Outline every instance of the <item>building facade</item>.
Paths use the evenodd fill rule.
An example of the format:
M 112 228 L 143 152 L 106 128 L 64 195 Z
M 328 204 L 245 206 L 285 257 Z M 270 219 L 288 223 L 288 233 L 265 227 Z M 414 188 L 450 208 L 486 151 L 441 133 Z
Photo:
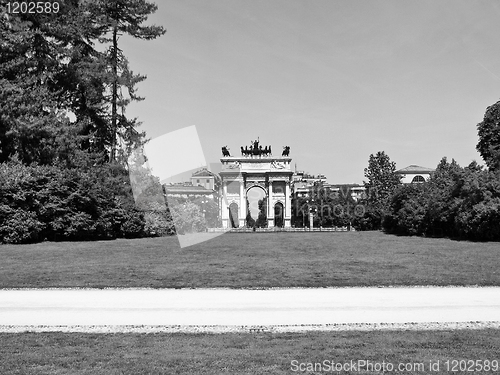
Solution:
M 194 186 L 201 186 L 208 190 L 216 190 L 216 181 L 219 177 L 214 173 L 205 168 L 203 168 L 194 172 L 191 177 L 191 184 Z
M 436 169 L 428 168 L 416 165 L 411 165 L 396 171 L 395 173 L 402 176 L 402 183 L 406 184 L 415 183 L 422 183 L 427 181 L 435 170 Z
M 257 155 L 247 155 L 239 157 L 227 156 L 221 157 L 222 169 L 220 173 L 222 187 L 221 202 L 221 210 L 222 224 L 224 228 L 239 227 L 247 226 L 246 219 L 248 212 L 249 192 L 253 189 L 259 189 L 261 194 L 265 198 L 267 227 L 291 227 L 291 185 L 293 172 L 291 168 L 291 158 L 286 156 L 276 157 L 269 154 L 265 155 L 259 154 Z

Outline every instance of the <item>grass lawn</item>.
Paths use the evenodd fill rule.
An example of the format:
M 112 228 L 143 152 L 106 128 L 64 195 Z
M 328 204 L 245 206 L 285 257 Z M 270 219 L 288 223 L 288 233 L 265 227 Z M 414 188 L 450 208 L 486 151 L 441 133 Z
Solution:
M 436 331 L 319 332 L 309 333 L 273 334 L 86 334 L 45 333 L 0 334 L 0 373 L 4 375 L 11 374 L 170 374 L 280 374 L 305 373 L 301 371 L 292 371 L 301 363 L 321 363 L 326 360 L 342 363 L 361 360 L 371 361 L 372 365 L 384 362 L 394 365 L 393 373 L 415 374 L 446 373 L 446 360 L 453 361 L 500 360 L 500 336 L 497 330 L 478 330 Z M 351 374 L 383 372 L 361 370 L 340 372 L 327 371 L 322 373 L 335 373 Z M 396 370 L 400 363 L 412 366 L 415 370 L 401 372 Z M 439 362 L 440 372 L 429 372 L 429 363 Z M 498 373 L 498 361 L 496 370 L 473 372 L 483 374 Z M 452 373 L 461 374 L 466 372 L 457 371 Z
M 311 287 L 437 285 L 478 285 L 483 286 L 500 285 L 500 243 L 486 243 L 462 242 L 443 239 L 392 236 L 377 232 L 350 232 L 346 233 L 269 233 L 225 234 L 206 242 L 180 250 L 176 237 L 90 242 L 50 242 L 28 245 L 0 245 L 0 288 L 95 287 L 210 288 L 219 287 L 242 288 L 291 287 Z

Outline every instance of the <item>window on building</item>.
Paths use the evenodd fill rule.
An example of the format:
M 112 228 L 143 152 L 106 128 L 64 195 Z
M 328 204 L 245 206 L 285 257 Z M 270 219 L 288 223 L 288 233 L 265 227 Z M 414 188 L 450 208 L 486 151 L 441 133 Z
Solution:
M 206 183 L 209 183 L 211 181 L 208 179 L 207 178 Z
M 197 183 L 200 183 L 200 181 L 201 180 L 197 179 Z
M 415 176 L 412 180 L 412 183 L 421 183 L 425 182 L 425 179 L 420 175 Z

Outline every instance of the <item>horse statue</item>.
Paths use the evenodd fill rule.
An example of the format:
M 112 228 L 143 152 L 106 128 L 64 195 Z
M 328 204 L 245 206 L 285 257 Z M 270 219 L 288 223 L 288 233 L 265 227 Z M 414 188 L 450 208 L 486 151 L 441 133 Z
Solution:
M 240 147 L 242 157 L 243 156 L 268 156 L 272 155 L 271 146 L 267 146 L 263 147 L 262 145 L 259 145 L 260 141 L 259 137 L 257 140 L 254 140 L 250 142 L 250 146 Z
M 246 145 L 244 149 L 242 145 L 241 148 L 241 152 L 243 156 L 248 156 L 252 154 L 251 148 L 249 151 L 248 146 L 247 147 Z
M 271 150 L 271 146 L 265 146 L 265 148 L 263 149 L 261 149 L 261 155 L 268 156 L 272 155 Z
M 252 154 L 255 155 L 260 155 L 259 142 L 259 137 L 258 140 L 252 141 L 253 144 L 252 149 Z
M 290 147 L 288 146 L 284 146 L 283 149 L 284 149 L 282 153 L 282 156 L 288 157 L 289 155 Z
M 229 149 L 227 146 L 223 146 L 222 149 L 222 153 L 224 157 L 228 157 L 230 156 Z

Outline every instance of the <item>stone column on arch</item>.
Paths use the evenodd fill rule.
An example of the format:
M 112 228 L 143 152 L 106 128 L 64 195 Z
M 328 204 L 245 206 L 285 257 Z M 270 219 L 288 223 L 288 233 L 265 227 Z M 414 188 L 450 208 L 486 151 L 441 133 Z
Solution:
M 274 227 L 274 215 L 273 194 L 273 182 L 270 178 L 269 180 L 268 187 L 268 204 L 267 213 L 268 227 Z
M 229 212 L 229 208 L 227 200 L 227 181 L 223 181 L 222 183 L 222 187 L 223 193 L 221 199 L 220 205 L 221 209 L 222 227 L 228 229 L 226 228 L 230 228 Z
M 245 227 L 246 216 L 246 209 L 247 211 L 246 203 L 245 188 L 244 179 L 241 179 L 240 184 L 240 205 L 239 222 L 239 226 L 241 227 Z
M 291 195 L 290 184 L 290 180 L 289 180 L 285 182 L 285 202 L 284 225 L 286 227 L 290 227 L 291 225 Z

